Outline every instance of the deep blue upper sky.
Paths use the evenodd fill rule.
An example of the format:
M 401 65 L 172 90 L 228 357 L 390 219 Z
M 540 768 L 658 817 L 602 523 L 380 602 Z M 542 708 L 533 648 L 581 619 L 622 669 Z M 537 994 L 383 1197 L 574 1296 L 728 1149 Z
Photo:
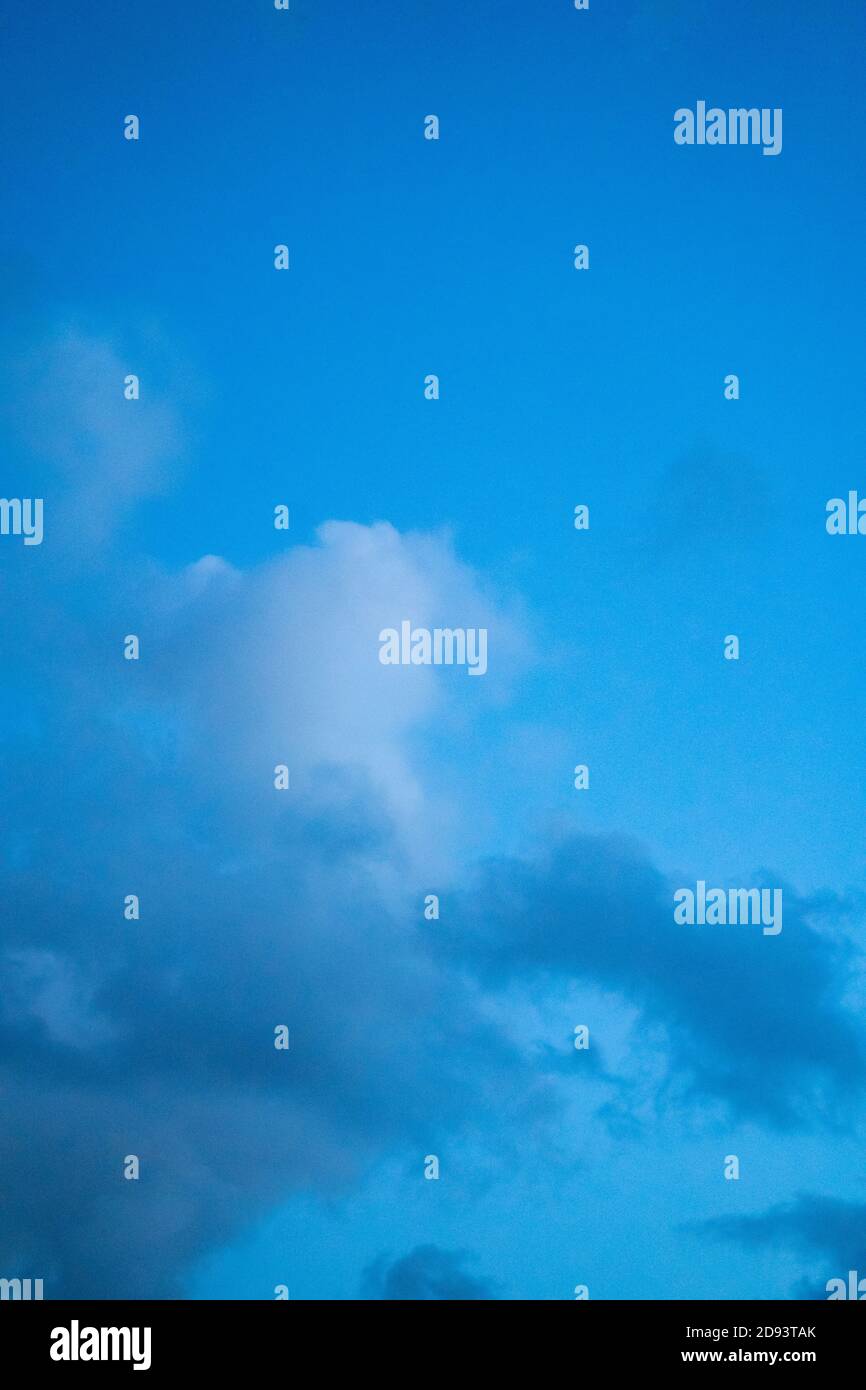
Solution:
M 858 1253 L 815 1239 L 814 1203 L 863 1203 L 861 975 L 864 790 L 862 538 L 826 535 L 826 501 L 866 486 L 862 275 L 865 15 L 861 4 L 610 0 L 402 3 L 200 0 L 97 6 L 84 14 L 52 0 L 8 17 L 2 111 L 6 174 L 2 494 L 45 497 L 46 541 L 37 550 L 2 537 L 5 952 L 15 979 L 2 1033 L 26 1151 L 0 1152 L 19 1210 L 0 1252 L 65 1290 L 264 1297 L 283 1281 L 297 1298 L 394 1297 L 420 1286 L 548 1299 L 588 1282 L 593 1297 L 780 1297 Z M 782 938 L 681 938 L 668 918 L 669 887 L 696 882 L 783 884 L 789 898 Z M 376 632 L 403 619 L 491 627 L 490 676 L 379 669 Z M 783 108 L 783 152 L 674 145 L 673 113 L 696 104 Z M 86 1234 L 73 1240 L 42 1185 L 64 1174 L 62 1151 L 75 1156 Z M 115 1155 L 138 1151 L 153 1187 L 117 1187 Z M 275 1079 L 266 1034 L 286 1020 L 298 1042 Z M 275 810 L 269 769 L 285 759 L 294 769 L 290 808 Z M 115 917 L 133 883 L 149 901 L 136 935 Z M 143 634 L 140 668 L 118 660 L 126 632 Z M 427 892 L 443 894 L 442 924 L 422 922 Z M 120 1277 L 106 1228 L 138 1262 Z M 595 1039 L 586 1059 L 569 1045 L 580 1021 Z M 121 400 L 126 373 L 141 375 L 141 402 Z M 292 509 L 288 536 L 270 523 L 277 502 Z M 441 1155 L 440 1183 L 423 1181 L 422 1159 Z M 740 1183 L 721 1179 L 728 1153 L 742 1157 Z M 590 791 L 573 791 L 575 763 L 590 764 Z M 574 244 L 590 246 L 590 272 L 573 270 Z M 275 244 L 290 246 L 291 271 L 274 272 Z M 701 1224 L 746 1215 L 765 1224 L 719 1228 Z M 739 663 L 721 658 L 727 633 L 741 639 Z M 579 502 L 592 509 L 588 533 L 571 526 Z M 140 116 L 140 141 L 122 138 L 126 114 Z M 440 375 L 441 400 L 424 400 L 426 374 Z M 724 400 L 726 374 L 739 375 L 741 399 Z M 441 121 L 439 142 L 422 138 L 428 113 Z

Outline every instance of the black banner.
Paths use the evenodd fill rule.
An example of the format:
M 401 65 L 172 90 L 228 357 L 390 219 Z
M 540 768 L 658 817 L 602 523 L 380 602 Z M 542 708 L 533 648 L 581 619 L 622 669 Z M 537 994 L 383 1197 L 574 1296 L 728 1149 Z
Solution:
M 226 1375 L 256 1372 L 281 1365 L 296 1375 L 302 1340 L 318 1368 L 340 1363 L 343 1356 L 399 1367 L 402 1321 L 395 1325 L 371 1313 L 371 1304 L 334 1302 L 326 1308 L 306 1302 L 41 1302 L 0 1303 L 4 1365 L 18 1364 L 25 1373 L 98 1376 L 101 1371 L 147 1374 L 151 1379 L 180 1373 Z M 510 1356 L 523 1335 L 530 1351 L 542 1316 L 554 1348 L 611 1373 L 627 1370 L 649 1374 L 705 1365 L 806 1366 L 825 1377 L 856 1364 L 866 1325 L 859 1314 L 834 1302 L 687 1302 L 585 1301 L 559 1312 L 534 1312 L 524 1334 L 513 1321 L 501 1336 Z M 438 1363 L 452 1374 L 456 1356 L 471 1357 L 470 1346 L 481 1348 L 487 1316 L 498 1317 L 495 1310 L 473 1323 L 471 1333 L 461 1317 L 456 1324 L 423 1322 L 420 1335 L 426 1339 L 435 1329 L 435 1342 L 424 1347 L 425 1370 Z M 448 1344 L 449 1328 L 459 1339 L 459 1350 Z

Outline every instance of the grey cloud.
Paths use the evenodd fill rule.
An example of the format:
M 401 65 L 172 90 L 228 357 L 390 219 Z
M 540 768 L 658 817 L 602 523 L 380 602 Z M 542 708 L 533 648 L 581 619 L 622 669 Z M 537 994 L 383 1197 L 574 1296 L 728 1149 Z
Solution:
M 469 1273 L 465 1267 L 471 1258 L 465 1251 L 445 1251 L 434 1245 L 420 1245 L 403 1257 L 392 1261 L 383 1256 L 366 1270 L 362 1286 L 362 1299 L 373 1300 L 448 1301 L 494 1300 L 498 1297 L 491 1282 Z
M 690 1079 L 697 1098 L 721 1098 L 739 1114 L 783 1126 L 808 1122 L 817 1114 L 832 1115 L 852 1096 L 862 1092 L 864 1078 L 863 1036 L 858 1020 L 839 1003 L 855 964 L 854 950 L 822 929 L 830 899 L 812 901 L 784 888 L 784 929 L 778 937 L 763 937 L 760 927 L 681 926 L 673 921 L 673 886 L 630 841 L 611 836 L 577 835 L 532 859 L 490 861 L 460 900 L 453 930 L 445 923 L 452 951 L 492 984 L 544 976 L 585 978 L 620 993 L 640 1008 L 647 1024 L 665 1030 L 674 1071 Z M 766 876 L 749 874 L 741 883 L 758 886 Z M 844 902 L 833 903 L 838 914 L 846 911 Z
M 767 1248 L 791 1250 L 813 1260 L 812 1272 L 803 1278 L 792 1293 L 792 1298 L 827 1299 L 827 1281 L 840 1278 L 847 1281 L 849 1270 L 856 1270 L 861 1278 L 866 1277 L 866 1204 L 812 1194 L 802 1194 L 792 1202 L 779 1204 L 762 1213 L 749 1215 L 720 1217 L 701 1223 L 698 1229 L 711 1236 L 734 1241 L 747 1248 L 761 1249 Z
M 9 987 L 0 1001 L 0 1075 L 6 1118 L 0 1143 L 0 1173 L 5 1199 L 0 1266 L 45 1278 L 46 1297 L 179 1297 L 190 1264 L 295 1191 L 344 1192 L 382 1152 L 426 1153 L 431 1112 L 442 1135 L 458 1130 L 483 1096 L 502 1107 L 544 1105 L 545 1085 L 484 1017 L 470 985 L 438 958 L 421 920 L 422 894 L 401 820 L 401 768 L 413 774 L 412 732 L 433 705 L 421 686 L 392 681 L 377 700 L 345 703 L 346 686 L 358 697 L 378 676 L 375 641 L 344 645 L 340 669 L 332 665 L 327 638 L 342 627 L 350 578 L 356 615 L 389 600 L 401 611 L 414 584 L 432 606 L 470 582 L 444 548 L 437 570 L 435 541 L 406 545 L 390 528 L 338 529 L 322 550 L 244 578 L 212 563 L 189 584 L 159 576 L 136 598 L 145 647 L 140 667 L 121 661 L 117 617 L 131 598 L 122 573 L 114 575 L 115 593 L 83 599 L 102 611 L 97 628 L 69 601 L 58 621 L 52 597 L 31 580 L 2 615 L 3 639 L 21 649 L 21 677 L 39 701 L 15 708 L 0 799 L 3 822 L 15 827 L 0 865 L 0 953 Z M 287 749 L 299 782 L 284 798 L 272 786 L 273 765 Z M 132 891 L 141 897 L 141 921 L 123 920 L 123 898 Z M 121 1162 L 128 1153 L 141 1158 L 141 1180 L 125 1181 Z M 273 1028 L 283 1022 L 291 1029 L 290 1052 L 273 1049 Z M 304 648 L 304 609 L 316 615 Z M 36 630 L 53 638 L 34 646 L 26 635 Z

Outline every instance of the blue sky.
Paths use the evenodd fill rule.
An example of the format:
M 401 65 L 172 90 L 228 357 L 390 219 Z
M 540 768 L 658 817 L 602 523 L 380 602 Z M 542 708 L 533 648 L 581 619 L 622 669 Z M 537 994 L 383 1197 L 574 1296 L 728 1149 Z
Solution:
M 862 538 L 827 536 L 826 500 L 864 486 L 860 145 L 866 109 L 859 59 L 866 23 L 860 4 L 661 2 L 367 4 L 299 0 L 105 6 L 83 18 L 51 0 L 7 20 L 11 67 L 0 100 L 15 212 L 3 235 L 2 493 L 46 499 L 42 546 L 1 537 L 3 792 L 4 1085 L 17 1122 L 0 1148 L 0 1174 L 15 1198 L 0 1254 L 62 1296 L 269 1297 L 284 1282 L 294 1298 L 435 1297 L 566 1298 L 583 1282 L 595 1298 L 789 1297 L 863 1265 L 863 897 Z M 785 930 L 673 926 L 672 888 L 699 880 L 785 886 Z M 403 620 L 490 629 L 490 672 L 381 668 L 377 634 Z M 675 145 L 673 111 L 696 103 L 783 108 L 783 152 Z M 126 924 L 116 904 L 140 891 L 143 921 Z M 143 1159 L 139 1185 L 118 1178 L 126 1152 Z M 293 1049 L 271 1056 L 273 1024 L 285 1021 Z M 141 634 L 142 661 L 121 660 L 125 633 Z M 271 770 L 285 761 L 293 787 L 281 800 Z M 423 920 L 424 894 L 441 895 L 440 922 Z M 141 400 L 122 400 L 126 373 L 141 376 Z M 591 1025 L 590 1051 L 571 1047 L 575 1024 Z M 590 246 L 590 271 L 573 270 L 574 244 Z M 590 765 L 590 790 L 573 790 L 574 764 Z M 741 637 L 740 662 L 722 659 L 727 633 Z M 573 530 L 575 504 L 590 505 L 590 530 Z M 273 529 L 275 504 L 290 506 L 291 530 Z M 292 269 L 276 273 L 272 248 L 285 242 Z M 122 138 L 127 113 L 140 115 L 140 141 Z M 423 1180 L 427 1153 L 441 1157 L 440 1181 Z M 743 1175 L 724 1181 L 723 1158 L 735 1152 Z M 440 376 L 441 399 L 424 400 L 426 374 Z M 440 116 L 440 140 L 422 138 L 427 114 Z M 726 374 L 740 376 L 740 400 L 724 400 Z

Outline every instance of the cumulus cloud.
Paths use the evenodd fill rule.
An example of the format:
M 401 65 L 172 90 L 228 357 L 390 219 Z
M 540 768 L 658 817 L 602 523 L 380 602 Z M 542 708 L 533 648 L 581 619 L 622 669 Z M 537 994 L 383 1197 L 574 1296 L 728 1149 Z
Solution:
M 458 1128 L 482 1092 L 489 1103 L 534 1106 L 532 1070 L 484 1017 L 471 986 L 437 959 L 422 919 L 424 884 L 414 878 L 428 832 L 412 737 L 426 718 L 447 718 L 450 695 L 424 670 L 386 670 L 377 662 L 379 627 L 398 620 L 486 622 L 507 641 L 508 622 L 455 558 L 446 537 L 400 537 L 391 527 L 325 526 L 318 544 L 244 574 L 209 556 L 178 576 L 155 574 L 130 587 L 121 571 L 95 598 L 101 615 L 50 619 L 57 600 L 32 580 L 3 622 L 37 696 L 34 712 L 18 708 L 0 800 L 4 822 L 17 828 L 3 847 L 0 955 L 11 986 L 0 1005 L 4 1125 L 0 1162 L 7 1202 L 3 1268 L 38 1270 L 50 1297 L 174 1296 L 191 1261 L 294 1191 L 343 1192 L 384 1149 L 427 1153 L 432 1117 L 439 1135 Z M 139 665 L 121 659 L 122 613 L 133 611 L 143 642 Z M 47 627 L 56 645 L 27 649 L 26 634 Z M 275 763 L 291 767 L 291 792 L 274 791 Z M 127 1153 L 140 1157 L 141 1179 L 126 1182 L 121 1171 Z M 140 896 L 141 921 L 123 919 L 127 893 Z M 272 1047 L 279 1023 L 290 1028 L 290 1052 Z
M 549 1107 L 551 1069 L 509 1038 L 482 997 L 514 982 L 585 977 L 625 996 L 668 1033 L 671 1062 L 696 1088 L 777 1123 L 790 1123 L 809 1094 L 860 1083 L 859 1033 L 837 1004 L 847 958 L 810 926 L 810 904 L 787 896 L 783 936 L 673 927 L 669 884 L 630 843 L 578 835 L 533 858 L 491 862 L 454 898 L 448 918 L 426 933 L 420 911 L 431 865 L 454 854 L 426 786 L 418 732 L 476 701 L 478 718 L 525 655 L 515 620 L 456 558 L 447 537 L 403 536 L 390 527 L 330 523 L 317 543 L 247 572 L 208 556 L 174 576 L 146 567 L 134 582 L 121 570 L 80 615 L 33 584 L 2 619 L 35 700 L 14 705 L 0 813 L 14 830 L 2 848 L 0 950 L 10 987 L 0 1006 L 5 1124 L 0 1159 L 7 1204 L 3 1267 L 39 1271 L 51 1296 L 176 1296 L 193 1261 L 295 1191 L 345 1192 L 384 1151 L 424 1155 L 431 1133 L 459 1133 L 471 1115 L 520 1114 L 528 1132 Z M 381 667 L 377 632 L 406 616 L 420 623 L 488 624 L 501 675 L 471 682 L 464 673 Z M 463 1288 L 487 1297 L 454 1257 L 413 1253 L 378 1277 L 380 1290 Z M 119 639 L 132 612 L 143 643 L 140 664 L 122 661 Z M 121 1161 L 132 1152 L 141 1158 L 141 1181 L 124 1181 Z M 273 790 L 274 763 L 291 766 L 291 792 Z M 273 1049 L 273 1028 L 285 1022 L 292 1035 L 288 1054 Z M 123 897 L 140 895 L 141 921 L 123 920 Z M 49 633 L 47 644 L 27 643 L 31 631 Z
M 387 522 L 367 527 L 347 522 L 328 522 L 319 529 L 317 546 L 295 546 L 283 557 L 241 575 L 209 556 L 159 587 L 151 617 L 155 629 L 142 678 L 157 700 L 171 699 L 223 786 L 228 778 L 249 789 L 261 783 L 263 770 L 281 761 L 290 766 L 299 801 L 306 804 L 329 779 L 323 769 L 336 768 L 367 781 L 407 847 L 428 853 L 448 812 L 434 806 L 419 774 L 419 735 L 433 723 L 445 726 L 471 708 L 476 719 L 490 701 L 500 699 L 527 659 L 529 649 L 516 616 L 484 591 L 476 575 L 456 558 L 448 535 L 400 534 Z M 386 667 L 379 662 L 379 632 L 408 618 L 415 626 L 487 627 L 490 669 L 482 680 L 468 680 L 466 668 Z
M 6 773 L 0 785 L 0 961 L 6 986 L 0 1001 L 0 1075 L 6 1120 L 0 1135 L 0 1175 L 5 1193 L 2 1268 L 44 1278 L 49 1297 L 177 1296 L 192 1262 L 294 1192 L 344 1193 L 384 1151 L 425 1155 L 433 1116 L 438 1136 L 508 1113 L 527 1133 L 547 1111 L 558 1065 L 510 1037 L 490 1001 L 503 989 L 582 978 L 623 997 L 666 1036 L 672 1070 L 741 1113 L 787 1125 L 863 1085 L 861 1031 L 840 1003 L 851 961 L 846 947 L 819 929 L 817 906 L 786 889 L 784 933 L 768 940 L 755 929 L 680 928 L 672 922 L 671 885 L 633 844 L 608 837 L 572 836 L 533 856 L 498 860 L 467 874 L 458 777 L 448 796 L 430 787 L 429 731 L 460 733 L 489 714 L 533 658 L 519 614 L 458 559 L 449 537 L 330 521 L 311 544 L 244 571 L 209 553 L 171 574 L 146 560 L 112 557 L 85 583 L 70 582 L 63 561 L 11 552 L 0 641 L 14 675 L 2 699 Z M 174 429 L 168 417 L 136 445 L 80 381 L 79 434 L 58 451 L 69 518 L 81 517 L 81 538 L 105 537 L 137 499 L 161 486 Z M 386 668 L 378 662 L 378 632 L 407 618 L 419 626 L 488 627 L 490 672 L 480 681 L 460 669 Z M 369 1297 L 494 1297 L 489 1284 L 466 1271 L 464 1256 L 426 1246 L 368 1272 Z M 72 349 L 116 392 L 119 357 L 71 338 L 60 352 L 76 396 Z M 464 881 L 435 932 L 425 929 L 421 903 L 441 875 Z M 122 661 L 121 638 L 132 630 L 142 638 L 141 662 Z M 291 792 L 273 790 L 275 764 L 290 766 Z M 123 919 L 127 893 L 140 895 L 141 921 Z M 290 1052 L 273 1049 L 275 1025 L 290 1027 Z M 140 1157 L 140 1181 L 123 1180 L 123 1158 Z

